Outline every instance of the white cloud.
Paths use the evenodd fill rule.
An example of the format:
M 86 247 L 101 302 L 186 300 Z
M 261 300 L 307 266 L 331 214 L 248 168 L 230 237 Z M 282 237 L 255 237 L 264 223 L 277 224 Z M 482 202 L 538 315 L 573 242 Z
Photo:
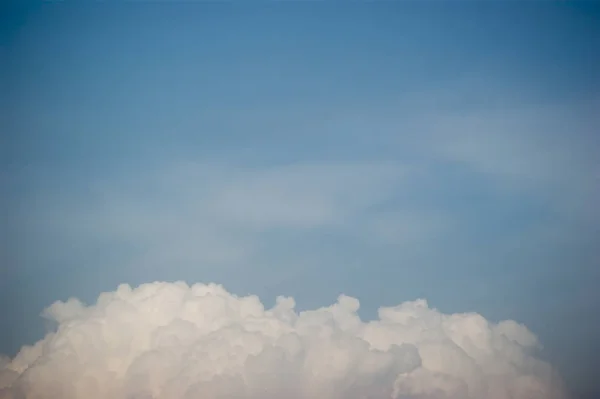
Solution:
M 45 205 L 41 216 L 39 212 L 28 214 L 32 230 L 52 231 L 53 238 L 59 237 L 73 245 L 77 243 L 102 245 L 109 241 L 133 246 L 130 267 L 148 269 L 166 264 L 189 265 L 232 265 L 253 258 L 260 247 L 261 233 L 282 230 L 307 233 L 315 229 L 335 229 L 341 231 L 362 218 L 375 206 L 387 200 L 404 180 L 410 171 L 404 166 L 387 162 L 361 163 L 303 163 L 283 165 L 239 168 L 234 165 L 212 162 L 178 162 L 148 170 L 137 170 L 118 176 L 107 176 L 104 181 L 88 181 L 91 199 L 82 200 L 78 197 L 72 201 L 65 195 Z
M 407 169 L 393 164 L 379 163 L 367 164 L 298 164 L 260 170 L 251 170 L 238 173 L 233 181 L 227 182 L 215 196 L 213 205 L 215 210 L 222 218 L 238 224 L 261 228 L 278 227 L 313 227 L 341 223 L 343 219 L 372 205 L 386 198 L 405 174 Z
M 364 224 L 370 234 L 370 238 L 377 244 L 401 246 L 406 249 L 416 247 L 420 248 L 440 237 L 451 232 L 451 228 L 456 225 L 455 221 L 445 213 L 440 211 L 431 209 L 425 210 L 413 207 L 404 209 L 382 212 L 370 216 Z
M 483 111 L 459 113 L 439 113 L 423 124 L 427 139 L 423 149 L 432 153 L 435 158 L 465 165 L 473 171 L 482 174 L 498 187 L 516 192 L 537 196 L 544 202 L 551 204 L 563 215 L 573 216 L 578 214 L 580 221 L 592 216 L 598 218 L 600 214 L 593 211 L 594 205 L 600 198 L 596 182 L 600 174 L 600 163 L 596 154 L 598 145 L 596 132 L 600 126 L 592 113 L 585 106 L 568 107 L 562 106 L 551 106 L 519 107 L 515 109 L 496 109 Z
M 153 398 L 158 399 L 203 398 L 240 398 L 355 399 L 372 398 L 549 399 L 566 397 L 558 378 L 549 365 L 535 358 L 537 338 L 524 327 L 510 320 L 495 325 L 476 314 L 441 314 L 422 300 L 380 309 L 378 320 L 363 322 L 357 315 L 359 300 L 342 295 L 333 306 L 297 313 L 293 299 L 280 297 L 273 309 L 265 309 L 256 296 L 236 297 L 217 284 L 157 283 L 134 288 L 122 284 L 115 292 L 101 294 L 94 306 L 85 306 L 75 300 L 54 303 L 43 314 L 58 323 L 58 329 L 31 347 L 24 347 L 10 363 L 4 360 L 0 375 L 0 398 L 87 398 Z

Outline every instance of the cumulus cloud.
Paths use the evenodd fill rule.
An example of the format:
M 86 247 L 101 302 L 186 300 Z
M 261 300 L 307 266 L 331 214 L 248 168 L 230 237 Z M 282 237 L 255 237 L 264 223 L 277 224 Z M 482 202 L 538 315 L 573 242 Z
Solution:
M 293 298 L 279 297 L 272 309 L 266 309 L 257 296 L 236 297 L 219 285 L 156 282 L 133 288 L 123 284 L 114 292 L 101 294 L 95 305 L 87 306 L 75 299 L 53 303 L 42 315 L 58 324 L 57 329 L 32 346 L 24 346 L 14 359 L 0 358 L 0 399 L 84 398 L 147 399 L 219 398 L 374 399 L 384 398 L 425 399 L 451 398 L 460 399 L 557 399 L 566 397 L 559 378 L 550 366 L 534 356 L 539 344 L 536 337 L 525 327 L 510 320 L 494 324 L 477 314 L 442 314 L 421 300 L 380 309 L 377 321 L 362 321 L 357 314 L 360 301 L 342 294 L 332 306 L 297 313 Z

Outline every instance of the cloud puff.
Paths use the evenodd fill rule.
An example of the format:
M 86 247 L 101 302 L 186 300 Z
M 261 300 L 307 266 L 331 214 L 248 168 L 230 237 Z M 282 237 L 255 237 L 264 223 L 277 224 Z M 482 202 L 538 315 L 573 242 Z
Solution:
M 25 346 L 14 359 L 0 358 L 0 398 L 47 398 L 200 399 L 233 398 L 360 399 L 373 398 L 538 399 L 566 398 L 561 382 L 551 367 L 533 356 L 540 343 L 526 327 L 511 321 L 491 323 L 478 314 L 442 314 L 421 300 L 379 309 L 379 320 L 364 322 L 358 316 L 359 300 L 343 295 L 332 306 L 296 313 L 293 298 L 278 297 L 274 308 L 266 309 L 256 296 L 236 297 L 218 285 L 155 282 L 135 288 L 123 284 L 114 292 L 101 294 L 94 306 L 86 306 L 75 299 L 55 303 L 42 314 L 57 323 L 57 329 L 32 346 Z

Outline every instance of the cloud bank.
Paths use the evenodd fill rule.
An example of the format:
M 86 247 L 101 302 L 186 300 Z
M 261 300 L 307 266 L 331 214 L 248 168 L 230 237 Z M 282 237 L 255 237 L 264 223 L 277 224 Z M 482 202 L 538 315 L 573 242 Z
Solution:
M 334 305 L 314 310 L 296 312 L 293 298 L 279 297 L 272 309 L 266 309 L 256 296 L 236 297 L 219 285 L 157 282 L 133 288 L 123 284 L 114 292 L 101 294 L 94 306 L 86 306 L 76 299 L 55 303 L 45 310 L 43 316 L 57 323 L 57 329 L 32 346 L 25 346 L 14 359 L 0 358 L 0 399 L 82 398 L 149 399 L 283 398 L 302 399 L 377 399 L 382 398 L 425 399 L 557 399 L 566 397 L 560 380 L 550 365 L 534 357 L 539 345 L 536 337 L 525 327 L 513 321 L 491 323 L 478 314 L 442 314 L 421 300 L 380 309 L 377 321 L 362 321 L 357 314 L 359 303 L 357 299 L 342 295 Z

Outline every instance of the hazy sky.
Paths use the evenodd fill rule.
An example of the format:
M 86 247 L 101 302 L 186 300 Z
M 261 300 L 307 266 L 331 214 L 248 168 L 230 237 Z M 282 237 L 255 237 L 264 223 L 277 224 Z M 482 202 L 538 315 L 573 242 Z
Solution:
M 600 155 L 600 12 L 594 3 L 508 2 L 467 2 L 293 3 L 81 5 L 53 4 L 13 7 L 2 12 L 0 59 L 1 79 L 0 204 L 5 222 L 0 233 L 0 352 L 13 354 L 23 345 L 40 339 L 45 329 L 39 313 L 52 302 L 73 296 L 89 301 L 125 282 L 135 285 L 156 280 L 223 283 L 228 290 L 240 294 L 254 293 L 270 304 L 278 294 L 293 295 L 301 309 L 332 302 L 341 292 L 361 299 L 363 318 L 373 318 L 377 307 L 422 298 L 443 312 L 477 312 L 492 320 L 512 319 L 525 323 L 542 341 L 546 355 L 576 391 L 592 390 L 600 363 L 600 290 Z

